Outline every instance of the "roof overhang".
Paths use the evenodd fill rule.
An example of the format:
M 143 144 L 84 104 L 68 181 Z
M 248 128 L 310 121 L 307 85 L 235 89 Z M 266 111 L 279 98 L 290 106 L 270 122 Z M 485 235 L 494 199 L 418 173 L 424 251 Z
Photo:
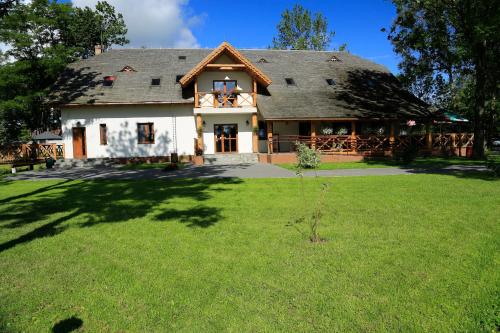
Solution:
M 220 46 L 215 49 L 199 63 L 193 69 L 183 76 L 179 82 L 182 87 L 186 87 L 202 72 L 206 70 L 245 70 L 261 84 L 266 87 L 272 83 L 271 79 L 267 76 L 231 45 L 227 42 L 223 42 Z M 215 64 L 213 63 L 221 54 L 226 54 L 237 62 L 236 64 Z

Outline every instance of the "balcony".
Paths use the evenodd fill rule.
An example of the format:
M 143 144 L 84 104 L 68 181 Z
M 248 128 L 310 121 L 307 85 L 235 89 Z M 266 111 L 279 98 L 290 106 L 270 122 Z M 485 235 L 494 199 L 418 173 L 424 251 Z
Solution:
M 242 92 L 226 94 L 222 93 L 214 92 L 197 92 L 195 95 L 195 108 L 219 108 L 217 109 L 226 108 L 251 108 L 256 106 L 256 92 Z

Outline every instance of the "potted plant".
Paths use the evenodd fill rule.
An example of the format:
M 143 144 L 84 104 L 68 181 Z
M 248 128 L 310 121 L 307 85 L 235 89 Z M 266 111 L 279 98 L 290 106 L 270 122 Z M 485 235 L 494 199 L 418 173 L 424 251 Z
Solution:
M 203 165 L 204 163 L 203 153 L 203 149 L 202 149 L 198 147 L 195 151 L 195 155 L 193 161 L 195 165 Z

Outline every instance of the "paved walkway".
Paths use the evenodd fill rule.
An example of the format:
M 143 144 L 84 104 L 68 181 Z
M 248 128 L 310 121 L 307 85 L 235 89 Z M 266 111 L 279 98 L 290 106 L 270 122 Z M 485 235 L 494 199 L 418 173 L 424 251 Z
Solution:
M 26 171 L 6 178 L 10 180 L 82 179 L 161 179 L 184 178 L 289 178 L 296 177 L 295 172 L 270 164 L 246 164 L 242 165 L 225 165 L 187 166 L 181 170 L 173 171 L 165 171 L 157 169 L 137 170 L 123 170 L 116 167 L 86 167 L 67 169 L 50 169 L 39 171 Z M 440 169 L 405 169 L 396 167 L 386 168 L 349 169 L 308 171 L 303 174 L 307 177 L 312 177 L 316 176 L 327 177 L 356 176 L 381 176 L 426 173 L 438 173 L 443 174 L 461 172 L 480 172 L 487 171 L 487 168 L 480 166 L 451 166 Z

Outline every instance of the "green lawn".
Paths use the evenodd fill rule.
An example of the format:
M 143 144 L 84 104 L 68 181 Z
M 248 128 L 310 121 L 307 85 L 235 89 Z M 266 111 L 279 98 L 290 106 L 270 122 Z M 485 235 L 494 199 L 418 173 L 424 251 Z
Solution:
M 456 157 L 451 158 L 433 157 L 420 157 L 422 158 L 417 158 L 413 161 L 409 163 L 387 159 L 371 160 L 367 160 L 356 162 L 341 162 L 321 163 L 317 170 L 326 170 L 349 169 L 381 168 L 395 167 L 416 168 L 440 168 L 453 165 L 485 165 L 485 161 Z M 280 164 L 281 167 L 291 170 L 295 170 L 295 164 Z
M 273 331 L 402 332 L 496 332 L 500 325 L 500 181 L 485 176 L 420 175 L 304 179 L 307 196 L 300 195 L 298 179 L 134 181 L 0 181 L 0 332 L 48 332 L 56 325 L 76 323 L 86 332 L 228 331 L 247 332 Z M 312 202 L 303 203 L 303 198 L 314 198 L 323 181 L 332 182 L 320 233 L 328 242 L 314 244 L 288 223 Z
M 0 175 L 11 174 L 11 170 L 12 168 L 11 164 L 0 164 Z M 45 164 L 38 164 L 34 165 L 34 170 L 41 170 L 45 169 Z M 21 167 L 17 167 L 16 170 L 18 172 L 28 171 L 29 170 L 29 166 L 23 166 Z

